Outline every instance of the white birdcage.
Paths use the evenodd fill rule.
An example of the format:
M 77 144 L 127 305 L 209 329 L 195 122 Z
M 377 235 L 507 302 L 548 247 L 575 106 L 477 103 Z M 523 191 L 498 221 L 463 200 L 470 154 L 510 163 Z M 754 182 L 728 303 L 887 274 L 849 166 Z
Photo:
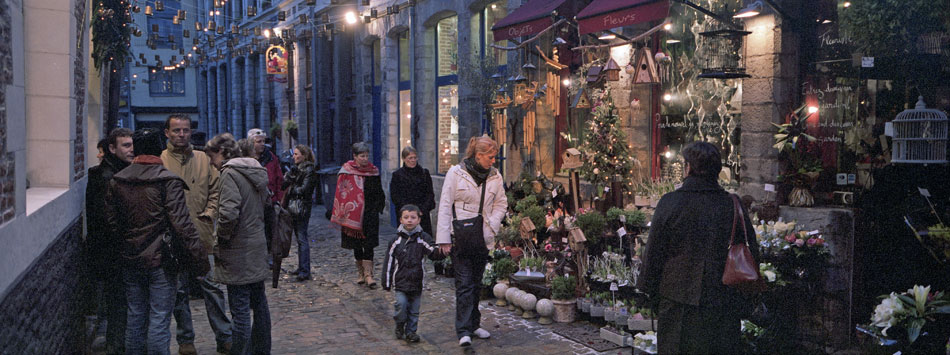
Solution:
M 934 109 L 927 109 L 921 95 L 915 108 L 906 110 L 898 114 L 892 122 L 886 123 L 890 126 L 886 130 L 893 136 L 892 162 L 897 163 L 930 164 L 946 163 L 948 132 L 948 117 L 942 111 Z

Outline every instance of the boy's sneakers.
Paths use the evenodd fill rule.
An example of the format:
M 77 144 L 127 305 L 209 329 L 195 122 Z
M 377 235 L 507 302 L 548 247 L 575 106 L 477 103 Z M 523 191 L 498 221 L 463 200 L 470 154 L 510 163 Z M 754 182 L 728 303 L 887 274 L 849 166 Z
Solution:
M 463 336 L 459 341 L 459 345 L 463 347 L 466 347 L 471 346 L 472 342 L 470 337 L 468 336 Z
M 395 335 L 397 339 L 404 339 L 406 338 L 405 329 L 405 323 L 396 323 Z
M 420 337 L 415 333 L 414 332 L 410 332 L 405 335 L 405 340 L 410 343 L 416 343 L 420 341 Z
M 486 330 L 482 328 L 479 328 L 474 331 L 474 335 L 480 339 L 486 339 L 490 338 L 491 334 Z

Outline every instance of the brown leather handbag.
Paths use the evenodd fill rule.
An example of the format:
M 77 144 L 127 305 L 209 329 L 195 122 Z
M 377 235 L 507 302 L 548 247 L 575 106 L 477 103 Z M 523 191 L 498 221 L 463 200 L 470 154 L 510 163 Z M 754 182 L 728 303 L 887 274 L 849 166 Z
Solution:
M 741 206 L 735 194 L 729 194 L 733 202 L 734 212 L 734 217 L 729 244 L 728 254 L 722 278 L 723 285 L 731 286 L 745 293 L 754 293 L 763 291 L 765 285 L 760 275 L 758 264 L 754 259 L 749 248 L 748 233 L 742 212 Z M 744 243 L 734 244 L 734 240 L 738 223 L 741 223 L 743 228 Z

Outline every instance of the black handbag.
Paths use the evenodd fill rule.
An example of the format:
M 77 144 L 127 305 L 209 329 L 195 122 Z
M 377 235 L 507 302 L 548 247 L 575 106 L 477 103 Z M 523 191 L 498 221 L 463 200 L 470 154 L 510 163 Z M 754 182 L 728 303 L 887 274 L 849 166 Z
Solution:
M 457 219 L 454 202 L 452 207 L 453 219 L 452 225 L 453 229 L 452 238 L 454 239 L 452 253 L 459 256 L 476 257 L 487 257 L 488 253 L 488 249 L 485 244 L 483 227 L 484 223 L 483 210 L 484 199 L 487 182 L 482 184 L 478 215 L 472 218 L 461 220 Z

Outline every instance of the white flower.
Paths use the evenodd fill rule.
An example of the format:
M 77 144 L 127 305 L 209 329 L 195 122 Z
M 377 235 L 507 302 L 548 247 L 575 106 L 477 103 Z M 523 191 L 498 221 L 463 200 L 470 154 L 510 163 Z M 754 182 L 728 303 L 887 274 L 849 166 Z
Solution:
M 768 281 L 769 282 L 775 282 L 776 280 L 776 275 L 774 271 L 768 270 L 763 273 L 766 278 Z
M 925 308 L 928 297 L 931 287 L 927 286 L 914 285 L 912 289 L 908 289 L 907 293 L 914 296 L 915 301 L 915 305 L 919 315 L 923 315 L 925 312 Z
M 594 168 L 593 171 L 594 174 L 599 174 L 600 172 L 599 168 Z
M 887 336 L 886 331 L 897 323 L 905 311 L 901 302 L 898 298 L 897 294 L 892 292 L 889 297 L 885 299 L 875 308 L 874 313 L 871 318 L 872 325 L 882 328 L 882 335 Z

